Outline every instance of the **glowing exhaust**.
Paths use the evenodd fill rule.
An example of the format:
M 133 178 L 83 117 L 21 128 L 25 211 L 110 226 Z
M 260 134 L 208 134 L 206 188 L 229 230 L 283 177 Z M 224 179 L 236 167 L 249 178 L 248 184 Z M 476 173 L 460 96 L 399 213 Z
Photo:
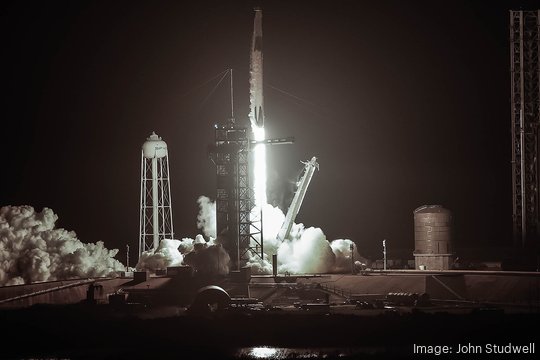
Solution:
M 255 205 L 260 208 L 267 203 L 266 188 L 266 149 L 264 144 L 256 144 L 254 151 L 254 183 L 255 201 Z M 253 130 L 256 141 L 265 140 L 265 132 L 264 127 L 254 127 Z

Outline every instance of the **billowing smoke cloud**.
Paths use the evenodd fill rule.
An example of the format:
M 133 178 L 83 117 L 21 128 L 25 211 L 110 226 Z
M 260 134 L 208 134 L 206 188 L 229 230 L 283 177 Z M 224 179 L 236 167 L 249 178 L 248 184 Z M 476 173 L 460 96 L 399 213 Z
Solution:
M 366 259 L 361 256 L 357 251 L 357 247 L 351 240 L 347 239 L 338 239 L 332 241 L 330 245 L 336 257 L 336 259 L 334 267 L 334 271 L 339 272 L 346 272 L 351 270 L 352 266 L 352 261 L 363 263 L 366 263 Z M 353 257 L 351 260 L 351 245 L 353 245 Z
M 326 273 L 332 271 L 335 263 L 335 256 L 330 245 L 321 229 L 311 227 L 301 232 L 300 236 L 289 241 L 284 241 L 278 250 L 278 263 L 280 272 L 301 273 Z
M 365 263 L 366 259 L 360 256 L 354 243 L 348 239 L 340 239 L 329 242 L 321 229 L 313 227 L 305 228 L 303 224 L 294 224 L 291 231 L 290 238 L 284 241 L 277 240 L 277 235 L 283 223 L 285 216 L 279 208 L 266 204 L 263 209 L 264 248 L 265 252 L 264 259 L 253 255 L 246 265 L 251 266 L 253 273 L 268 274 L 272 272 L 271 256 L 276 253 L 278 257 L 278 271 L 282 273 L 288 272 L 293 274 L 306 273 L 321 273 L 350 271 L 352 260 L 359 260 Z M 205 221 L 201 223 L 200 218 L 215 218 L 215 204 L 205 197 L 199 198 L 200 212 L 198 217 L 200 226 L 205 234 L 216 234 L 215 222 Z M 351 258 L 351 243 L 354 247 L 354 259 Z
M 114 258 L 118 251 L 117 249 L 107 250 L 102 242 L 84 244 L 77 238 L 75 232 L 54 227 L 58 217 L 50 208 L 45 208 L 40 212 L 36 212 L 32 206 L 5 206 L 0 208 L 0 286 L 21 284 L 44 281 L 86 277 L 97 277 L 112 276 L 125 269 L 124 265 Z
M 278 272 L 283 273 L 299 274 L 304 273 L 322 273 L 350 271 L 353 260 L 366 261 L 358 253 L 354 245 L 354 259 L 351 259 L 351 247 L 352 241 L 348 239 L 340 239 L 329 242 L 321 229 L 313 227 L 305 228 L 303 224 L 294 224 L 291 231 L 290 238 L 284 241 L 277 240 L 277 235 L 283 223 L 285 216 L 279 208 L 266 204 L 263 209 L 264 246 L 265 252 L 263 260 L 256 256 L 252 256 L 246 264 L 252 268 L 252 273 L 267 274 L 272 273 L 271 254 L 278 254 Z M 220 238 L 215 239 L 216 229 L 215 214 L 216 206 L 208 197 L 202 196 L 198 200 L 200 209 L 197 219 L 197 225 L 209 239 L 207 242 L 201 233 L 194 238 L 184 238 L 180 240 L 162 240 L 158 249 L 154 252 L 150 251 L 143 254 L 137 268 L 150 270 L 163 269 L 168 266 L 183 265 L 191 265 L 199 274 L 212 275 L 225 274 L 229 273 L 230 258 L 220 243 Z
M 184 263 L 193 267 L 199 274 L 210 275 L 224 275 L 229 273 L 230 257 L 220 244 L 216 243 L 212 237 L 207 243 L 199 233 L 193 242 L 193 250 L 185 255 Z
M 203 230 L 204 235 L 208 237 L 216 238 L 216 207 L 215 202 L 212 202 L 208 197 L 204 196 L 200 196 L 197 201 L 200 209 L 197 218 L 197 224 L 198 228 Z
M 158 247 L 155 251 L 153 250 L 146 251 L 142 253 L 136 266 L 136 270 L 147 270 L 154 271 L 157 269 L 165 269 L 170 266 L 177 266 L 181 265 L 183 261 L 183 257 L 179 250 L 179 246 L 181 245 L 181 241 L 172 239 L 162 239 Z
M 195 239 L 185 238 L 178 240 L 164 239 L 160 241 L 160 245 L 155 251 L 151 250 L 143 252 L 136 267 L 137 270 L 147 270 L 154 272 L 159 269 L 165 269 L 170 266 L 191 265 L 198 274 L 207 275 L 223 275 L 228 274 L 229 270 L 230 258 L 226 251 L 211 236 L 209 241 L 206 241 L 202 235 L 198 234 Z M 212 203 L 208 202 L 203 202 L 204 206 L 212 207 Z M 209 232 L 204 233 L 211 233 L 211 229 L 207 229 Z
M 194 240 L 190 238 L 183 238 L 178 248 L 178 251 L 182 254 L 186 254 L 194 250 Z M 196 240 L 200 236 L 202 239 L 202 235 L 198 235 L 197 234 Z M 204 237 L 202 240 L 204 241 Z

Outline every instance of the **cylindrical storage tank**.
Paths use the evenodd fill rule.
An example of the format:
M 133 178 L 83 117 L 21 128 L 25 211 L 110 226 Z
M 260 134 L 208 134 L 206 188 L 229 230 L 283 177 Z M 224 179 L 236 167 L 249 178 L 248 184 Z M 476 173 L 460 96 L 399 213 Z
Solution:
M 167 154 L 167 146 L 166 142 L 161 139 L 154 131 L 147 139 L 147 140 L 142 146 L 143 153 L 144 157 L 149 159 L 154 158 L 164 158 Z
M 440 205 L 424 205 L 414 210 L 415 244 L 415 254 L 423 254 L 446 255 L 451 253 L 452 233 L 452 216 L 451 212 Z

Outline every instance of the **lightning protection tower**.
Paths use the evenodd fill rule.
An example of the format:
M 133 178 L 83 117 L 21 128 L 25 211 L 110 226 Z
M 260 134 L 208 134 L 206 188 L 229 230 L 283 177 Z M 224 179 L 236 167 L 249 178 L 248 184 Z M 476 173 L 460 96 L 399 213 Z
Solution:
M 147 139 L 142 146 L 141 165 L 141 182 L 140 217 L 139 258 L 142 252 L 157 248 L 162 239 L 172 239 L 174 235 L 172 217 L 169 174 L 169 167 L 167 145 L 154 131 Z
M 539 185 L 539 148 L 540 98 L 540 10 L 533 11 L 510 11 L 510 45 L 511 89 L 512 173 L 513 211 L 513 229 L 515 245 L 519 247 L 539 247 L 540 232 Z

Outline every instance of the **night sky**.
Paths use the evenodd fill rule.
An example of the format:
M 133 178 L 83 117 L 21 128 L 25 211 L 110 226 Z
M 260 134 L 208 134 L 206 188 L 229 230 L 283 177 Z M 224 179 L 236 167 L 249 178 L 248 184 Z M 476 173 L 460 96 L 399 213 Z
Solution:
M 508 9 L 530 9 L 534 2 L 418 1 L 263 1 L 264 65 L 266 129 L 268 137 L 295 136 L 296 144 L 271 147 L 268 151 L 269 197 L 283 208 L 292 199 L 292 185 L 302 169 L 301 161 L 317 155 L 321 169 L 314 176 L 296 222 L 322 228 L 329 239 L 349 238 L 357 243 L 362 254 L 379 258 L 382 239 L 386 238 L 389 247 L 414 249 L 413 209 L 425 204 L 442 204 L 454 213 L 456 247 L 511 247 L 511 181 L 510 94 Z M 38 3 L 19 1 L 0 7 L 2 52 L 1 149 L 2 155 L 0 205 L 31 205 L 38 209 L 50 206 L 59 216 L 58 226 L 75 231 L 83 242 L 104 241 L 108 248 L 120 248 L 119 260 L 124 261 L 125 244 L 135 249 L 138 243 L 141 145 L 153 130 L 168 143 L 175 231 L 178 238 L 196 236 L 197 197 L 205 195 L 215 198 L 215 169 L 206 151 L 214 136 L 213 125 L 230 117 L 228 86 L 221 86 L 208 98 L 218 79 L 202 84 L 228 68 L 234 68 L 235 111 L 237 122 L 247 125 L 249 57 L 254 11 L 252 1 L 195 1 L 191 6 L 182 1 L 44 1 Z

